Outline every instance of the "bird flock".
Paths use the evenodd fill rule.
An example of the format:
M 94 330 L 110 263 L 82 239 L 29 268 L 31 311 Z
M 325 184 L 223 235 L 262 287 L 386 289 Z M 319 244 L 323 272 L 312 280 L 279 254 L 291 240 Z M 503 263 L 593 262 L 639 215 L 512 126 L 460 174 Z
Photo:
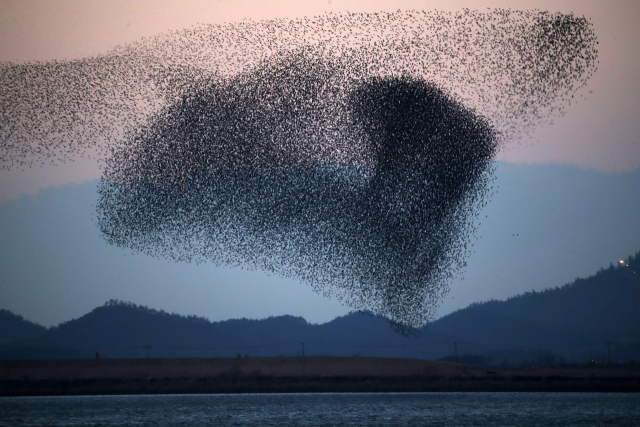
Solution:
M 575 101 L 597 68 L 597 39 L 587 18 L 546 12 L 491 9 L 483 13 L 465 9 L 459 12 L 331 13 L 315 17 L 197 26 L 118 47 L 107 54 L 78 60 L 20 64 L 0 63 L 0 168 L 8 169 L 60 164 L 84 156 L 96 158 L 102 167 L 96 221 L 107 243 L 175 261 L 235 265 L 299 279 L 321 294 L 335 296 L 351 307 L 387 317 L 402 333 L 430 321 L 452 278 L 461 273 L 472 250 L 478 214 L 493 193 L 494 161 L 499 151 L 526 138 L 531 130 L 549 123 Z

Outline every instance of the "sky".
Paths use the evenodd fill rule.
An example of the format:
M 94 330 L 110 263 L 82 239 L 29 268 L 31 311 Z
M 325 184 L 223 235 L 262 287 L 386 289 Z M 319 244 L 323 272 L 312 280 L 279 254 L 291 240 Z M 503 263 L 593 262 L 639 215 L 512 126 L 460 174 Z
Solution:
M 561 285 L 640 249 L 639 226 L 640 115 L 640 55 L 636 54 L 640 39 L 640 3 L 632 1 L 138 1 L 1 1 L 0 6 L 0 61 L 27 63 L 35 61 L 72 60 L 108 53 L 114 47 L 171 30 L 178 30 L 201 24 L 307 16 L 329 12 L 371 12 L 405 10 L 447 10 L 499 8 L 536 9 L 567 13 L 591 18 L 599 43 L 599 69 L 588 84 L 589 97 L 565 110 L 567 114 L 500 153 L 497 173 L 500 190 L 486 209 L 487 221 L 480 227 L 477 253 L 469 258 L 465 281 L 455 280 L 438 313 L 443 314 L 477 301 L 507 297 L 529 290 Z M 257 271 L 171 263 L 110 247 L 101 239 L 92 218 L 96 182 L 101 172 L 94 159 L 79 159 L 69 164 L 22 170 L 0 170 L 0 308 L 7 308 L 48 326 L 81 315 L 112 297 L 184 314 L 198 314 L 216 321 L 232 317 L 262 318 L 270 315 L 295 314 L 320 323 L 349 311 L 348 307 L 314 294 L 306 285 Z M 521 239 L 508 239 L 516 232 Z

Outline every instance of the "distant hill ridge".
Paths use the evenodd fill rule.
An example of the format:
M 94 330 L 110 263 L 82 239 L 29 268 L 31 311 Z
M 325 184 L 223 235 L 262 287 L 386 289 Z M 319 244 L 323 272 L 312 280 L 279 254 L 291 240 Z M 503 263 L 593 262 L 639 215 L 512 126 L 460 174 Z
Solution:
M 573 282 L 562 287 L 551 288 L 540 292 L 532 291 L 500 301 L 495 300 L 472 304 L 468 307 L 445 316 L 436 321 L 433 326 L 439 325 L 448 328 L 457 323 L 473 323 L 471 318 L 478 317 L 493 315 L 531 323 L 543 328 L 551 328 L 562 331 L 585 332 L 593 340 L 615 340 L 628 341 L 640 339 L 640 251 L 615 265 L 611 263 L 608 269 L 602 269 L 588 278 L 578 278 Z
M 31 338 L 43 334 L 48 329 L 36 323 L 26 320 L 21 316 L 15 314 L 8 310 L 0 309 L 0 345 L 11 341 Z
M 281 316 L 258 320 L 240 319 L 212 322 L 202 317 L 172 314 L 129 303 L 113 300 L 81 317 L 47 329 L 29 322 L 4 310 L 0 314 L 0 331 L 9 331 L 0 336 L 15 337 L 0 347 L 0 359 L 35 358 L 70 358 L 111 357 L 205 357 L 301 355 L 303 351 L 308 355 L 411 357 L 432 359 L 471 353 L 514 362 L 551 352 L 565 358 L 602 358 L 605 343 L 614 343 L 614 356 L 620 359 L 640 358 L 640 251 L 624 261 L 567 285 L 539 292 L 529 292 L 506 300 L 477 303 L 443 317 L 428 325 L 427 332 L 412 340 L 395 333 L 385 319 L 361 313 L 352 313 L 320 325 L 311 324 L 301 317 Z

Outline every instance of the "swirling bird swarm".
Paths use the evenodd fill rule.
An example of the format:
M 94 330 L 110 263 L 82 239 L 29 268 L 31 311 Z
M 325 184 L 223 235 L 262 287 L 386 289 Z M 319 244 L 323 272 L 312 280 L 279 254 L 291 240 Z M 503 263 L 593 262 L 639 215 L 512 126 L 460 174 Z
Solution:
M 339 296 L 348 306 L 385 316 L 401 328 L 421 325 L 431 318 L 450 281 L 465 265 L 479 209 L 487 203 L 496 155 L 500 148 L 560 114 L 597 68 L 597 42 L 588 20 L 571 15 L 498 10 L 482 13 L 465 10 L 459 13 L 427 12 L 326 15 L 296 20 L 279 20 L 199 27 L 117 48 L 108 55 L 78 61 L 26 64 L 2 64 L 0 80 L 2 167 L 71 160 L 78 155 L 98 156 L 105 168 L 99 185 L 98 224 L 108 243 L 175 260 L 246 266 L 300 279 L 322 294 Z

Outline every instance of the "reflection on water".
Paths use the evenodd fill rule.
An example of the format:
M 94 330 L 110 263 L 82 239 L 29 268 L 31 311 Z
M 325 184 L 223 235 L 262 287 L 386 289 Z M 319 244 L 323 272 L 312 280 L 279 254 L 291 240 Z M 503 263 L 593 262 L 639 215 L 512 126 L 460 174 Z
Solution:
M 201 425 L 304 426 L 486 426 L 638 426 L 640 418 L 640 394 L 602 393 L 425 393 L 331 394 L 280 394 L 113 396 L 45 397 L 0 398 L 0 426 L 197 426 Z

